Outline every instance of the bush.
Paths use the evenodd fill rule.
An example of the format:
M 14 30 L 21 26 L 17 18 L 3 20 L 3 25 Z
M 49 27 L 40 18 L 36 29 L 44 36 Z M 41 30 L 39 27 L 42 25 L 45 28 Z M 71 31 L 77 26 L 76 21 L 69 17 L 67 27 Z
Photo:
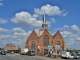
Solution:
M 20 53 L 22 51 L 18 50 L 9 50 L 12 51 L 15 53 Z

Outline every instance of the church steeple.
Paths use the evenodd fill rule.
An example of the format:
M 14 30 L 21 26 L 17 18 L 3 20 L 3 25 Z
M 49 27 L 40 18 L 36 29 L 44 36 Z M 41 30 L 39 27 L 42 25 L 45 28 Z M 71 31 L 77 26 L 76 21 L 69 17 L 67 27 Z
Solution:
M 43 23 L 44 24 L 46 24 L 46 16 L 44 11 Z
M 46 22 L 46 15 L 44 11 L 43 20 L 42 29 L 41 30 L 49 29 L 48 28 L 48 26 Z
M 46 15 L 44 11 L 43 20 L 42 26 L 40 31 L 39 29 L 39 31 L 40 37 L 42 35 L 45 30 L 45 29 L 49 31 L 47 32 L 51 33 L 50 32 L 48 29 L 48 25 L 46 22 Z

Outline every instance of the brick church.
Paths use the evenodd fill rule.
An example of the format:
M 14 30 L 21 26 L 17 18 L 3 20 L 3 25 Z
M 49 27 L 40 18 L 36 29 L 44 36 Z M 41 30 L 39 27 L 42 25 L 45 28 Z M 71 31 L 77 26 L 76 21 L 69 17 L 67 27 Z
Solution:
M 50 34 L 50 30 L 48 28 L 48 24 L 46 23 L 46 19 L 45 12 L 43 18 L 43 23 L 41 29 L 40 31 L 39 29 L 39 34 L 38 36 L 34 30 L 33 30 L 29 37 L 27 39 L 26 43 L 25 48 L 28 48 L 30 50 L 35 50 L 36 52 L 40 51 L 41 52 L 50 50 L 49 49 L 48 45 L 50 44 L 53 45 L 53 49 L 55 50 L 56 46 L 55 48 L 56 45 L 60 45 L 61 50 L 64 50 L 62 51 L 66 50 L 66 45 L 64 40 L 62 36 L 63 35 L 61 35 L 59 30 L 53 35 Z

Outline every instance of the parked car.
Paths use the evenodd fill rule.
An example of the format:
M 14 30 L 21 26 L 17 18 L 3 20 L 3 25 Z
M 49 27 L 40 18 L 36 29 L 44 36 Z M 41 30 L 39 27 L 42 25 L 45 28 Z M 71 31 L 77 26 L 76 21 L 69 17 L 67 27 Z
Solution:
M 72 57 L 70 52 L 62 51 L 61 59 L 62 58 L 73 58 L 73 55 Z
M 26 55 L 31 56 L 35 56 L 35 51 L 28 51 Z
M 28 48 L 23 48 L 25 49 L 21 49 L 20 55 L 26 55 L 27 51 L 28 53 Z
M 6 51 L 2 50 L 1 53 L 1 55 L 6 55 Z
M 14 54 L 14 52 L 10 50 L 8 50 L 7 53 L 10 54 Z
M 75 54 L 74 57 L 74 59 L 80 59 L 80 54 Z

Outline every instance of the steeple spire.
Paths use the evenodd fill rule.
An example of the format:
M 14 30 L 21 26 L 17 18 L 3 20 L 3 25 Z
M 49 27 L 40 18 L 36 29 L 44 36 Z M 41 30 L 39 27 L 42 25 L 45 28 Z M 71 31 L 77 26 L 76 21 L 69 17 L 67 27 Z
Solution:
M 42 35 L 45 30 L 45 29 L 49 31 L 50 32 L 48 29 L 48 24 L 46 22 L 46 15 L 44 11 L 43 17 L 43 21 L 42 26 L 40 30 L 40 35 Z
M 46 15 L 44 11 L 43 20 L 42 29 L 41 30 L 49 29 L 48 28 L 48 26 L 46 22 Z
M 46 24 L 46 16 L 44 11 L 43 23 L 44 24 Z

